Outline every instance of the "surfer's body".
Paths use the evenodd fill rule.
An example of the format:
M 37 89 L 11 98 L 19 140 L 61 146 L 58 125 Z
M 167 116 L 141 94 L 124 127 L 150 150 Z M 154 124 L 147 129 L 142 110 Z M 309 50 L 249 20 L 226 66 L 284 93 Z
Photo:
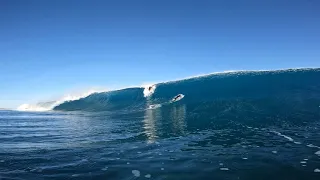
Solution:
M 151 90 L 155 88 L 157 86 L 154 84 L 152 85 L 150 85 L 148 89 Z

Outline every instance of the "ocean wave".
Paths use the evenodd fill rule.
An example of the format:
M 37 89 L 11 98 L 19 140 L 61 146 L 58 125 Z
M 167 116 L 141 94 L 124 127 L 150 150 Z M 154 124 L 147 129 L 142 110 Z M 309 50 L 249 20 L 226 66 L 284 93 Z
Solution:
M 174 80 L 166 81 L 138 86 L 134 86 L 106 91 L 90 91 L 77 95 L 68 95 L 58 100 L 43 103 L 31 104 L 24 104 L 16 108 L 21 111 L 37 111 L 60 110 L 92 110 L 94 111 L 115 109 L 118 107 L 130 109 L 136 108 L 140 109 L 147 108 L 153 104 L 159 104 L 170 101 L 170 99 L 178 94 L 184 94 L 188 97 L 183 101 L 194 102 L 198 102 L 213 101 L 217 99 L 236 98 L 262 98 L 266 96 L 275 96 L 273 97 L 292 95 L 293 98 L 300 99 L 295 94 L 298 89 L 292 89 L 292 85 L 302 88 L 310 89 L 312 83 L 316 83 L 319 76 L 320 68 L 299 68 L 295 69 L 267 70 L 236 70 L 210 73 Z M 311 93 L 305 96 L 319 97 L 318 94 Z

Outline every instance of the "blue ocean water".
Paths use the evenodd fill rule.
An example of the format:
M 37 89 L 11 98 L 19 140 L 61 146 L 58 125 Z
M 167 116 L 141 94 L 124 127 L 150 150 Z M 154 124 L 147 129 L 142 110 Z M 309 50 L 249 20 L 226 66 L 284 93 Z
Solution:
M 291 69 L 293 70 L 233 72 L 213 74 L 207 76 L 156 84 L 154 92 L 145 98 L 144 88 L 131 88 L 115 91 L 92 94 L 82 99 L 65 102 L 54 107 L 53 110 L 42 112 L 0 111 L 0 179 L 131 179 L 228 179 L 232 180 L 245 179 L 320 179 L 320 69 Z M 184 98 L 176 102 L 170 100 L 178 94 L 184 94 Z

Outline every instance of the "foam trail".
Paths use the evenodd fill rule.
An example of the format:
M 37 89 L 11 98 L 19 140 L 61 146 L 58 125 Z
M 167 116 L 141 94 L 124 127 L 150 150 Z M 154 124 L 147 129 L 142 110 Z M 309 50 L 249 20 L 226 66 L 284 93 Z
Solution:
M 307 147 L 316 148 L 320 149 L 320 147 L 312 144 L 308 144 Z
M 154 104 L 156 105 L 151 105 L 147 108 L 150 109 L 154 109 L 158 108 L 162 106 L 161 104 Z
M 90 90 L 86 92 L 81 94 L 75 95 L 71 95 L 69 94 L 64 96 L 60 99 L 56 101 L 52 101 L 48 102 L 33 104 L 24 104 L 20 105 L 17 109 L 19 111 L 35 111 L 39 112 L 43 111 L 47 111 L 51 110 L 55 107 L 63 103 L 68 101 L 72 101 L 87 97 L 88 96 L 94 93 L 97 93 L 102 92 L 104 91 L 100 91 Z
M 295 143 L 296 144 L 302 144 L 299 142 L 294 141 L 291 137 L 284 135 L 279 132 L 275 131 L 271 131 L 271 132 L 283 137 L 290 141 Z
M 150 96 L 155 92 L 156 86 L 157 85 L 154 84 L 150 85 L 145 85 L 144 88 L 144 92 L 143 90 L 144 96 L 145 97 L 149 97 Z

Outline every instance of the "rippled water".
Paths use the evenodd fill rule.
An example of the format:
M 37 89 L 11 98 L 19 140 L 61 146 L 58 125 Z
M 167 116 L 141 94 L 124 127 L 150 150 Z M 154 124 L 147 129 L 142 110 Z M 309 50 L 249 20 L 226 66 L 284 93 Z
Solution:
M 155 109 L 129 112 L 97 112 L 93 113 L 75 112 L 51 112 L 41 113 L 6 111 L 0 111 L 0 179 L 150 179 L 266 179 L 320 179 L 320 129 L 319 111 L 309 112 L 298 112 L 292 115 L 269 115 L 255 109 L 255 103 L 250 103 L 251 112 L 241 108 L 245 104 L 232 102 L 233 105 L 218 108 L 220 104 L 187 104 L 179 103 Z

